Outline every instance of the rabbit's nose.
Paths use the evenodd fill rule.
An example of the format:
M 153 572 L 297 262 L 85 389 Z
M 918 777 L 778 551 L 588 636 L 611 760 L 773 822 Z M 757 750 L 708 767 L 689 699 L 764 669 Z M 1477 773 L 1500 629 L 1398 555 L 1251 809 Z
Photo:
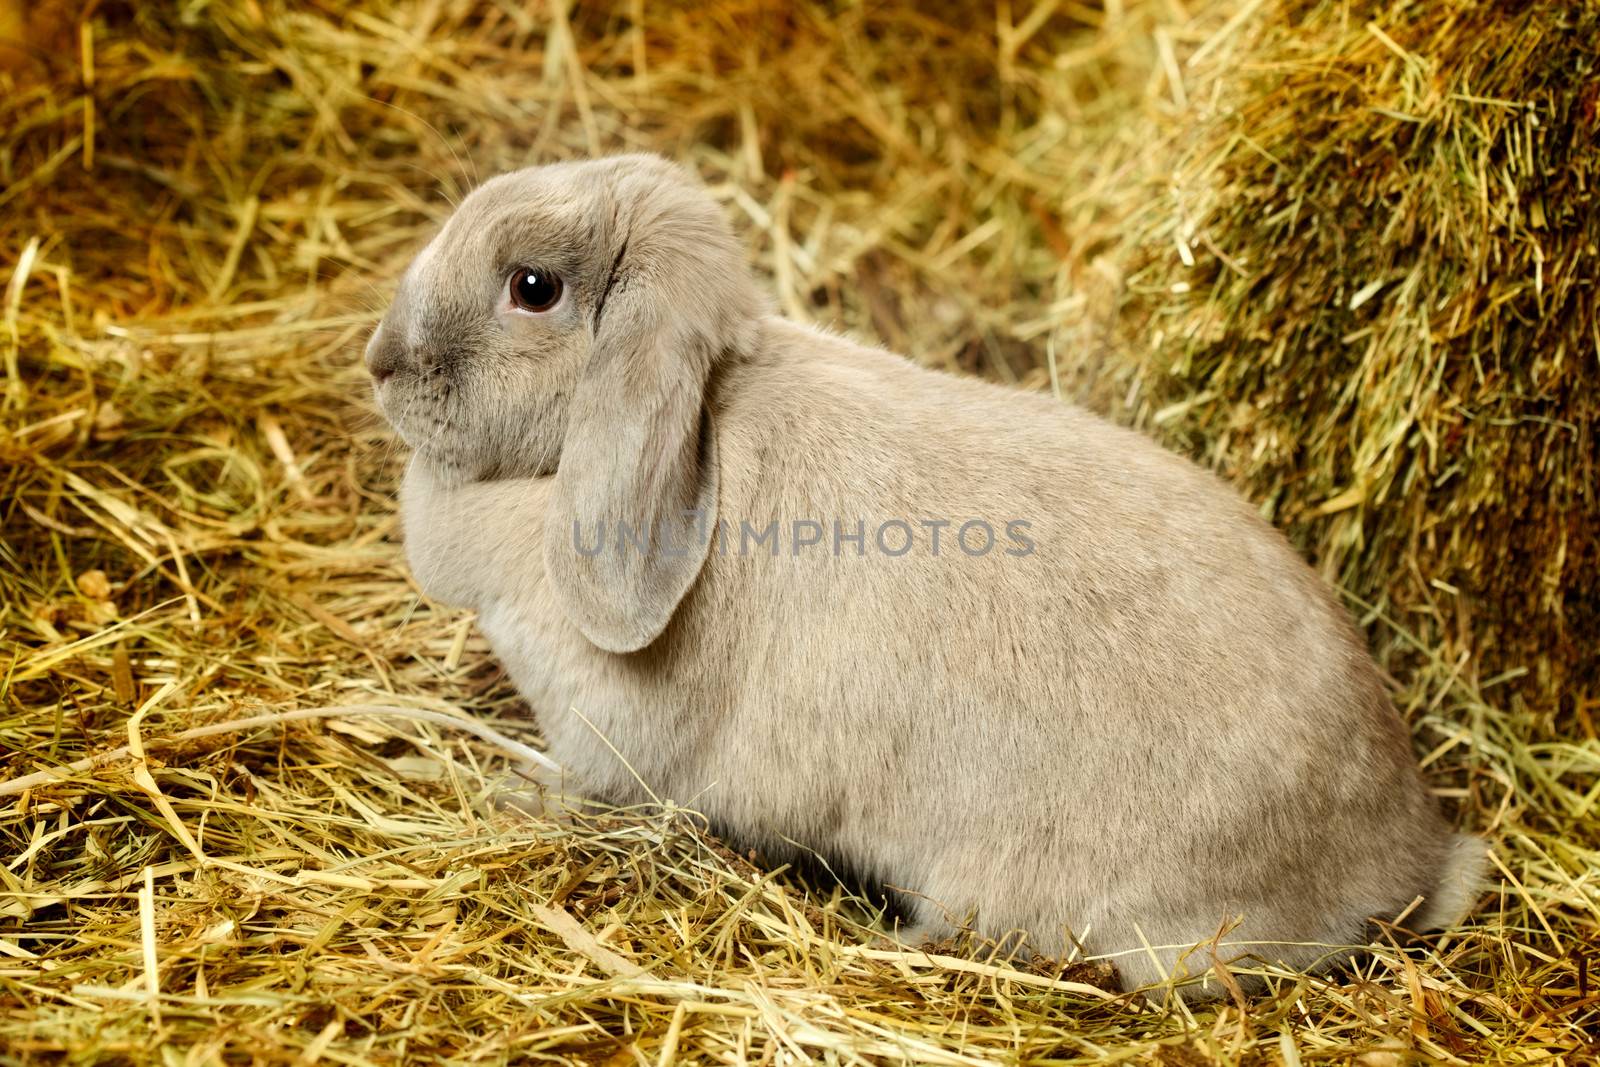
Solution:
M 367 345 L 364 358 L 368 370 L 376 383 L 380 384 L 389 378 L 404 364 L 404 350 L 403 343 L 392 336 L 392 331 L 380 324 Z

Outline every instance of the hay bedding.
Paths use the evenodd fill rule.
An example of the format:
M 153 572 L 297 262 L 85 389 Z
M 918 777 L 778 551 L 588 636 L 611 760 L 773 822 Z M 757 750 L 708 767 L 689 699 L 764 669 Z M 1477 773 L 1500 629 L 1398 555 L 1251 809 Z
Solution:
M 1114 1057 L 1170 1064 L 1588 1060 L 1600 1016 L 1596 973 L 1599 747 L 1582 669 L 1594 641 L 1578 568 L 1592 564 L 1592 405 L 1594 306 L 1592 180 L 1572 168 L 1594 107 L 1590 3 L 1427 6 L 1144 4 L 845 9 L 741 3 L 585 9 L 434 3 L 242 3 L 4 9 L 39 50 L 0 54 L 0 265 L 5 273 L 0 778 L 57 772 L 0 800 L 0 1062 L 790 1062 L 1064 1063 Z M 889 951 L 870 935 L 871 906 L 734 857 L 672 803 L 555 824 L 496 805 L 522 761 L 454 724 L 468 719 L 518 743 L 537 743 L 535 729 L 466 618 L 419 598 L 393 544 L 396 446 L 368 409 L 356 353 L 404 257 L 480 172 L 624 147 L 650 147 L 695 162 L 734 215 L 789 315 L 844 325 L 951 368 L 1081 395 L 1156 427 L 1227 469 L 1376 609 L 1366 619 L 1437 788 L 1495 847 L 1503 879 L 1468 928 L 1407 949 L 1385 940 L 1361 971 L 1324 980 L 1273 974 L 1266 997 L 1163 1012 L 1098 991 L 1103 975 L 1084 962 L 990 959 L 972 945 L 933 955 Z M 1530 290 L 1450 288 L 1474 303 L 1427 413 L 1539 388 L 1541 427 L 1529 469 L 1471 509 L 1504 430 L 1493 414 L 1460 430 L 1485 446 L 1420 501 L 1387 510 L 1412 467 L 1381 465 L 1354 505 L 1330 510 L 1328 488 L 1344 486 L 1414 379 L 1385 338 L 1429 310 L 1404 262 L 1383 274 L 1385 321 L 1353 324 L 1358 342 L 1309 363 L 1344 319 L 1295 303 L 1307 290 L 1232 273 L 1296 257 L 1349 307 L 1378 274 L 1332 274 L 1420 245 L 1394 236 L 1458 194 L 1506 212 L 1497 190 L 1548 179 L 1543 230 L 1514 220 L 1472 231 L 1493 284 L 1516 287 L 1533 261 L 1547 272 Z M 1508 559 L 1502 526 L 1466 524 L 1452 541 L 1493 593 L 1497 564 L 1568 581 L 1559 648 L 1538 610 L 1505 618 L 1413 610 L 1430 574 L 1400 597 L 1379 572 L 1431 564 L 1428 517 L 1488 506 L 1568 531 Z M 1308 232 L 1261 221 L 1287 194 L 1338 200 L 1306 154 L 1407 135 L 1412 198 L 1387 202 L 1383 232 L 1341 215 Z M 1250 361 L 1281 337 L 1271 361 L 1360 394 L 1353 413 L 1275 397 Z M 1524 648 L 1544 684 L 1512 692 L 1479 663 Z M 177 740 L 208 725 L 321 708 L 344 715 L 252 724 Z M 1330 114 L 1327 99 L 1358 92 L 1416 95 L 1417 111 L 1380 99 Z M 1475 358 L 1528 386 L 1456 381 Z M 1453 74 L 1502 80 L 1428 95 Z M 1499 33 L 1511 43 L 1492 63 L 1473 45 Z

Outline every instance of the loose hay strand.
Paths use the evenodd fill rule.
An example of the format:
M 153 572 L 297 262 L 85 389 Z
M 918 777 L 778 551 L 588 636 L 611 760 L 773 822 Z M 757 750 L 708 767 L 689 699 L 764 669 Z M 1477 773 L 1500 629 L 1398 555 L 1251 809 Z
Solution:
M 559 774 L 562 768 L 542 752 L 506 736 L 476 721 L 416 708 L 365 706 L 336 706 L 276 712 L 192 728 L 181 732 L 165 743 L 171 744 L 249 730 L 256 727 L 322 718 L 357 718 L 363 716 L 391 716 L 453 727 L 466 731 L 525 761 Z M 0 782 L 0 796 L 14 795 L 61 780 L 100 764 L 106 764 L 131 755 L 142 767 L 145 761 L 144 748 L 138 732 L 138 723 L 145 713 L 178 687 L 170 682 L 138 710 L 128 724 L 129 744 L 95 756 L 83 758 L 61 768 L 41 771 Z

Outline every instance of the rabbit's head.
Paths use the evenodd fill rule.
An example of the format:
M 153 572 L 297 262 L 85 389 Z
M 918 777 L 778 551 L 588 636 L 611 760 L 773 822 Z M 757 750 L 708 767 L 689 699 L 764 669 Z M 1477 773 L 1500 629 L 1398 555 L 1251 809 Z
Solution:
M 573 620 L 599 647 L 623 652 L 643 647 L 661 631 L 704 560 L 703 545 L 686 555 L 655 552 L 578 553 L 575 530 L 649 529 L 666 539 L 691 511 L 701 524 L 715 518 L 716 466 L 703 406 L 707 383 L 720 360 L 751 347 L 764 305 L 721 211 L 689 172 L 655 156 L 633 155 L 526 169 L 493 179 L 472 193 L 404 273 L 394 301 L 367 345 L 366 358 L 383 412 L 422 461 L 462 482 L 556 474 L 544 552 L 550 579 Z

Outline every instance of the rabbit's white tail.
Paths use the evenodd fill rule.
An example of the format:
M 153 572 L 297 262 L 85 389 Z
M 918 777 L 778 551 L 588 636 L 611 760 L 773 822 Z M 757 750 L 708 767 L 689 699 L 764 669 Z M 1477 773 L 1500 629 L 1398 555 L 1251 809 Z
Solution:
M 1465 834 L 1457 834 L 1448 851 L 1434 891 L 1418 911 L 1415 922 L 1406 924 L 1418 931 L 1430 931 L 1455 926 L 1464 919 L 1486 887 L 1488 860 L 1486 846 L 1482 840 Z

